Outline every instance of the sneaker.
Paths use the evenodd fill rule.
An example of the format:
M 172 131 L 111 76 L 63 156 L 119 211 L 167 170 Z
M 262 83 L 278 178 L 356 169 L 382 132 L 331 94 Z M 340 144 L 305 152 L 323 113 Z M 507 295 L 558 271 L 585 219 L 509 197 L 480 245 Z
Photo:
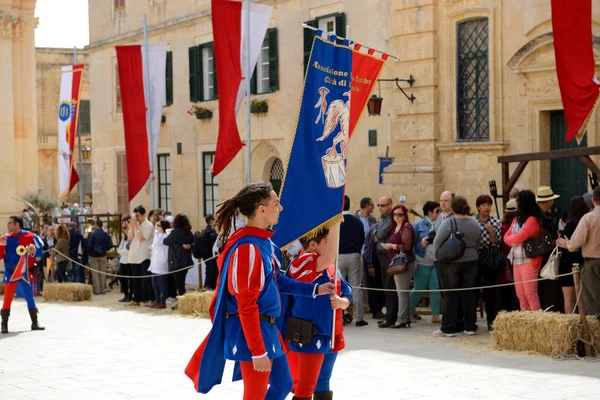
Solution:
M 433 336 L 440 337 L 455 337 L 455 334 L 453 333 L 445 333 L 440 330 L 437 330 L 433 332 Z
M 463 332 L 467 335 L 471 336 L 476 335 L 476 332 L 474 331 L 470 331 L 466 330 Z
M 176 298 L 168 297 L 165 302 L 167 303 L 171 303 L 177 300 L 176 299 Z

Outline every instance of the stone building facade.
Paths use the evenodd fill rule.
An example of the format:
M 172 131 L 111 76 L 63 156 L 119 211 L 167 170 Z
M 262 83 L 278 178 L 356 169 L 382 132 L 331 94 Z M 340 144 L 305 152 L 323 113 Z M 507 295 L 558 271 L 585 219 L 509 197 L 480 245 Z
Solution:
M 342 35 L 349 24 L 351 39 L 398 56 L 401 61 L 389 60 L 379 78 L 389 79 L 415 77 L 414 85 L 406 90 L 417 98 L 412 104 L 393 83 L 384 82 L 374 89 L 383 99 L 382 116 L 370 117 L 364 114 L 350 143 L 346 186 L 355 210 L 361 197 L 389 195 L 415 209 L 447 188 L 465 196 L 473 203 L 476 196 L 488 192 L 488 180 L 502 181 L 497 156 L 562 148 L 565 124 L 555 72 L 550 3 L 543 0 L 387 0 L 367 2 L 360 0 L 265 0 L 256 2 L 275 6 L 253 88 L 253 98 L 268 100 L 268 113 L 252 114 L 251 179 L 280 181 L 294 130 L 301 96 L 307 36 L 301 25 L 304 21 Z M 189 215 L 195 228 L 200 226 L 203 215 L 214 211 L 216 203 L 234 194 L 245 182 L 246 148 L 216 180 L 208 172 L 216 146 L 219 116 L 214 81 L 210 0 L 179 2 L 164 0 L 90 0 L 90 43 L 89 47 L 91 112 L 94 148 L 92 156 L 95 210 L 126 212 L 141 202 L 149 207 L 149 192 L 145 189 L 134 199 L 128 199 L 124 154 L 123 122 L 118 91 L 115 45 L 142 44 L 142 17 L 147 14 L 150 43 L 167 43 L 169 51 L 168 106 L 164 106 L 156 172 L 156 206 Z M 587 189 L 587 176 L 575 160 L 531 163 L 516 186 L 528 188 L 550 183 L 567 196 Z M 585 146 L 599 145 L 598 114 L 591 119 Z M 193 103 L 213 111 L 211 119 L 197 119 L 187 113 Z M 385 156 L 387 148 L 394 161 L 383 173 L 383 184 L 379 184 L 379 157 Z M 600 35 L 600 0 L 593 0 L 594 36 Z M 246 138 L 245 112 L 240 112 L 237 119 L 241 137 Z M 561 171 L 578 171 L 575 178 L 565 180 Z
M 74 61 L 74 50 L 61 48 L 36 48 L 37 115 L 38 137 L 38 170 L 39 188 L 42 194 L 54 198 L 58 198 L 58 108 L 62 74 L 61 67 L 67 65 L 72 65 Z M 77 62 L 84 65 L 84 69 L 80 97 L 80 111 L 79 120 L 82 146 L 91 149 L 89 68 L 87 52 L 81 49 L 77 49 Z M 84 201 L 91 201 L 92 191 L 91 168 L 91 160 L 83 159 L 83 167 L 82 180 L 84 187 Z M 79 203 L 79 189 L 77 185 L 71 192 L 71 198 Z M 76 142 L 76 150 L 74 154 L 74 162 L 79 173 L 79 155 Z
M 0 198 L 0 226 L 4 227 L 9 216 L 23 208 L 23 204 L 14 199 L 37 189 L 38 185 L 38 177 L 36 173 L 29 173 L 38 169 L 37 144 L 37 113 L 36 104 L 34 31 L 36 24 L 34 13 L 36 4 L 36 0 L 7 1 L 0 0 L 0 169 L 2 179 L 2 194 Z

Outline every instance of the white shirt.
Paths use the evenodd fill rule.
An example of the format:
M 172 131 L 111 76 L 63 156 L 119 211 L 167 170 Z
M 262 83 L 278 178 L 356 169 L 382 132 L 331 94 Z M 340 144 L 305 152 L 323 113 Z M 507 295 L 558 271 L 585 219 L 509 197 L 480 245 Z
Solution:
M 120 256 L 120 260 L 118 261 L 122 264 L 128 264 L 128 255 L 129 251 L 127 248 L 128 241 L 125 237 L 121 242 L 118 249 L 118 253 Z
M 155 230 L 153 225 L 146 218 L 143 223 L 139 224 L 139 232 L 141 232 L 144 238 L 143 241 L 139 239 L 137 231 L 135 231 L 128 255 L 128 264 L 140 264 L 146 260 L 150 259 L 149 249 L 153 242 L 154 234 Z
M 155 230 L 151 254 L 151 263 L 149 271 L 155 274 L 162 274 L 168 272 L 168 246 L 164 245 L 163 242 L 164 238 L 169 234 L 165 233 L 160 233 Z

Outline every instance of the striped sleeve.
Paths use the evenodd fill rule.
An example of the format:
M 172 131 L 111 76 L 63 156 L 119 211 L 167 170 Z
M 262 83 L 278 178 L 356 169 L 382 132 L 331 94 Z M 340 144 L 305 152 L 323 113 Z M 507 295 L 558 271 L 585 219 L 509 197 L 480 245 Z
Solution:
M 43 247 L 44 245 L 42 240 L 38 235 L 34 234 L 34 238 L 33 243 L 36 249 L 35 258 L 41 258 L 43 255 Z
M 314 253 L 306 253 L 298 257 L 293 260 L 289 267 L 290 272 L 290 276 L 294 279 L 298 281 L 305 282 L 313 282 L 322 275 L 322 272 L 318 273 L 317 270 L 317 262 L 319 255 Z
M 260 327 L 259 311 L 257 301 L 261 291 L 264 287 L 265 279 L 262 262 L 262 257 L 256 245 L 245 244 L 239 246 L 231 256 L 228 271 L 228 287 L 229 291 L 236 299 L 238 303 L 238 312 L 244 335 L 253 358 L 259 358 L 267 355 Z

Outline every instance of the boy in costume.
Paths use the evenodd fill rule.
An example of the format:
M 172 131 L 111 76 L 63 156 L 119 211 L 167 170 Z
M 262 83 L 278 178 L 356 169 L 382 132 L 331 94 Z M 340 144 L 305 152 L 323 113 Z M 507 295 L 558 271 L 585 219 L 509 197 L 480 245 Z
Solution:
M 201 393 L 208 393 L 213 386 L 221 382 L 226 359 L 236 361 L 233 380 L 244 379 L 244 400 L 284 400 L 292 388 L 292 380 L 281 337 L 274 322 L 281 312 L 280 292 L 313 298 L 319 295 L 335 293 L 332 283 L 322 285 L 301 283 L 285 277 L 279 272 L 281 253 L 270 240 L 273 233 L 268 227 L 276 224 L 282 208 L 270 183 L 261 182 L 248 185 L 232 198 L 222 204 L 216 214 L 216 227 L 227 241 L 218 259 L 219 274 L 216 290 L 209 309 L 213 326 L 210 332 L 199 347 L 186 368 L 185 373 L 192 380 L 197 391 Z M 240 213 L 249 218 L 247 226 L 239 229 L 230 237 L 231 222 L 238 208 Z
M 4 286 L 4 298 L 2 308 L 0 312 L 1 318 L 1 334 L 8 334 L 8 322 L 12 301 L 16 292 L 26 300 L 32 324 L 30 330 L 45 330 L 39 325 L 37 316 L 38 312 L 34 299 L 33 275 L 30 270 L 34 265 L 37 259 L 43 255 L 43 242 L 38 236 L 31 232 L 22 229 L 24 220 L 19 216 L 11 216 L 7 225 L 9 233 L 5 235 L 0 235 L 0 259 L 4 259 L 5 269 L 3 280 Z

